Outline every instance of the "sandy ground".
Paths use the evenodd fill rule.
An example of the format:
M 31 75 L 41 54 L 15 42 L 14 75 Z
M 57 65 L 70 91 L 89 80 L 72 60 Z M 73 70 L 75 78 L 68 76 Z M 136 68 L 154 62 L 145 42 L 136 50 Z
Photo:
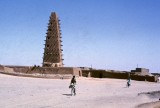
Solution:
M 147 82 L 139 81 L 135 81 L 131 80 L 131 84 L 132 84 L 130 88 L 126 88 L 126 80 L 116 79 L 109 79 L 87 78 L 81 77 L 77 78 L 77 83 L 76 87 L 77 91 L 77 95 L 75 96 L 71 96 L 70 93 L 69 85 L 70 83 L 70 79 L 52 79 L 36 78 L 22 77 L 12 76 L 0 74 L 0 108 L 136 108 L 134 107 L 141 108 L 159 108 L 154 106 L 160 105 L 159 102 L 157 102 L 160 95 L 158 94 L 151 94 L 153 95 L 147 94 L 146 96 L 145 92 L 157 91 L 160 90 L 160 83 Z M 138 96 L 139 93 L 143 93 L 139 95 Z

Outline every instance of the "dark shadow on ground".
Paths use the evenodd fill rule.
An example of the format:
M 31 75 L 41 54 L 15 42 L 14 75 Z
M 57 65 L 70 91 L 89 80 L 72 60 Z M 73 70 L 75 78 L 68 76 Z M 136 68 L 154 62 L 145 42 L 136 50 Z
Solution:
M 70 94 L 63 94 L 61 95 L 72 96 L 71 94 Z
M 143 95 L 145 95 L 151 98 L 158 98 L 159 101 L 160 95 L 160 91 L 152 91 L 150 92 L 144 92 L 138 93 L 138 96 Z

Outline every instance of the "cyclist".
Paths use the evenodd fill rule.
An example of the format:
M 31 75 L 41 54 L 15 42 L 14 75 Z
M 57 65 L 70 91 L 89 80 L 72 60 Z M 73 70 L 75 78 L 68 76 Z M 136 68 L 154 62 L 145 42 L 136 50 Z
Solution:
M 76 81 L 75 76 L 73 76 L 70 83 L 71 91 L 71 95 L 73 95 L 73 92 L 75 96 L 76 94 L 76 87 L 75 89 Z

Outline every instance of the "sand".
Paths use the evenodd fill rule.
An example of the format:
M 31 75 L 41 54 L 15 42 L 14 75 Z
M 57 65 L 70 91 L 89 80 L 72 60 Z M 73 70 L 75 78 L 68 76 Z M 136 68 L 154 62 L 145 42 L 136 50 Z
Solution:
M 118 79 L 111 79 L 107 78 L 103 79 L 93 78 L 86 78 L 82 77 L 76 78 L 77 80 L 76 91 L 77 89 L 77 95 L 75 96 L 71 96 L 70 93 L 69 85 L 70 83 L 70 79 L 50 79 L 38 78 L 22 77 L 0 74 L 0 107 L 3 108 L 159 108 L 156 106 L 160 105 L 158 99 L 159 101 L 159 94 L 154 95 L 147 94 L 148 92 L 152 93 L 152 91 L 159 91 L 160 89 L 160 83 L 149 82 L 139 81 L 135 81 L 131 80 L 131 87 L 129 88 L 126 87 L 126 80 Z

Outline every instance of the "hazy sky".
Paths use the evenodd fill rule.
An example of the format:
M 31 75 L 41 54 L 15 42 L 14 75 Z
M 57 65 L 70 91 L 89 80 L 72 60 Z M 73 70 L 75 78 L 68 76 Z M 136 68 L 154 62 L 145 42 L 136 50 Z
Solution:
M 45 38 L 50 15 L 53 11 L 57 13 L 61 21 L 61 25 L 63 46 L 64 62 L 65 66 L 91 67 L 101 69 L 123 70 L 128 71 L 136 68 L 138 63 L 138 67 L 146 68 L 150 69 L 150 72 L 160 72 L 160 4 L 160 0 L 0 0 L 0 64 L 7 65 L 41 65 L 42 62 L 44 43 Z

